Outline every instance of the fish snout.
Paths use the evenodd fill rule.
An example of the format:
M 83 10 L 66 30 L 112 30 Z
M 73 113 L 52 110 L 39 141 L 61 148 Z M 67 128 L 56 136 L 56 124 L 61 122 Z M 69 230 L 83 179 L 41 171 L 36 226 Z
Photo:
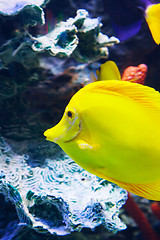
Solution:
M 57 143 L 57 140 L 59 143 L 59 139 L 60 141 L 62 137 L 63 139 L 63 135 L 65 131 L 65 128 L 64 123 L 63 125 L 60 121 L 58 124 L 53 127 L 48 129 L 44 132 L 44 136 L 46 137 L 46 140 L 50 140 L 49 141 Z
M 51 129 L 47 129 L 43 134 L 46 138 L 46 140 L 48 140 L 54 142 L 54 139 Z

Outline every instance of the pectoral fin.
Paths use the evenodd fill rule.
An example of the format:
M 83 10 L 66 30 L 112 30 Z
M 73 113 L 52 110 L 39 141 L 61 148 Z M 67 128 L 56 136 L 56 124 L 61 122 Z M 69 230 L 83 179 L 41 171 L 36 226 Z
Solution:
M 88 143 L 84 140 L 81 139 L 76 141 L 80 149 L 93 149 L 93 146 Z
M 100 145 L 98 144 L 93 144 L 89 143 L 86 141 L 82 139 L 77 140 L 76 142 L 78 145 L 80 149 L 85 150 L 96 150 L 100 148 Z

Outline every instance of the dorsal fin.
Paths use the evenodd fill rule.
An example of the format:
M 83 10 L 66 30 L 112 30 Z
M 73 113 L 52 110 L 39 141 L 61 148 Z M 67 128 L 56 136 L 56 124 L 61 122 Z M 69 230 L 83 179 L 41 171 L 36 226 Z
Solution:
M 114 64 L 116 63 L 112 61 L 108 61 L 106 62 L 100 66 L 100 71 L 98 71 L 96 72 L 98 79 L 98 80 L 102 81 L 100 80 L 121 80 L 121 76 L 118 68 L 116 64 Z
M 87 91 L 101 93 L 121 95 L 122 96 L 127 97 L 144 105 L 149 108 L 153 108 L 155 110 L 160 111 L 160 93 L 154 89 L 150 87 L 142 85 L 137 83 L 133 83 L 125 81 L 120 81 L 112 80 L 108 81 L 100 81 L 89 84 L 82 89 Z

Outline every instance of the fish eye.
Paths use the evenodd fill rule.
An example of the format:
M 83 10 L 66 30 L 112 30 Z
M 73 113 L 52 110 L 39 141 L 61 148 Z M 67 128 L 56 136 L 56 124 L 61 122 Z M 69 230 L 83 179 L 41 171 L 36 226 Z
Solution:
M 74 114 L 72 111 L 68 111 L 67 114 L 67 115 L 69 118 L 73 118 Z

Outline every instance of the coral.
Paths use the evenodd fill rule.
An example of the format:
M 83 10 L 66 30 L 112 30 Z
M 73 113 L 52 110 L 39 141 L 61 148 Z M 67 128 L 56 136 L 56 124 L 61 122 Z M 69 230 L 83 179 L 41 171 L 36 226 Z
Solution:
M 22 10 L 27 6 L 36 6 L 40 7 L 42 4 L 43 6 L 48 2 L 50 1 L 48 0 L 29 0 L 21 1 L 21 2 L 18 0 L 12 0 L 6 3 L 6 1 L 5 0 L 1 0 L 0 5 L 0 12 L 1 14 L 9 16 L 10 15 L 14 15 L 20 13 L 18 12 Z
M 65 22 L 63 21 L 57 24 L 55 28 L 50 32 L 43 36 L 37 37 L 33 37 L 27 30 L 24 32 L 19 32 L 17 37 L 11 39 L 5 43 L 0 47 L 0 54 L 1 68 L 5 67 L 9 64 L 15 61 L 20 62 L 26 67 L 36 66 L 35 65 L 38 60 L 37 54 L 41 53 L 46 52 L 53 56 L 64 57 L 68 57 L 72 55 L 77 61 L 86 62 L 90 61 L 91 62 L 99 59 L 103 57 L 106 58 L 108 57 L 108 49 L 107 47 L 119 42 L 117 38 L 113 37 L 109 38 L 105 35 L 100 32 L 100 29 L 102 25 L 99 18 L 93 19 L 89 19 L 87 10 L 78 10 L 76 18 L 70 18 Z M 24 19 L 29 19 L 23 12 Z M 33 15 L 33 20 L 35 17 L 33 13 Z M 35 23 L 35 20 L 32 21 Z
M 0 13 L 6 15 L 11 15 L 18 14 L 18 12 L 22 10 L 24 8 L 29 5 L 31 6 L 32 5 L 40 6 L 44 4 L 44 3 L 49 1 L 44 0 L 29 0 L 21 1 L 21 2 L 18 0 L 12 0 L 6 3 L 7 2 L 2 0 L 0 3 Z
M 36 52 L 41 52 L 48 51 L 51 55 L 55 56 L 64 57 L 64 56 L 69 57 L 73 52 L 77 46 L 78 44 L 77 29 L 75 25 L 73 24 L 73 20 L 71 23 L 69 20 L 65 22 L 61 22 L 58 24 L 57 25 L 55 29 L 46 35 L 36 38 L 34 38 L 34 42 L 32 45 L 32 49 Z
M 99 59 L 103 57 L 106 58 L 108 57 L 108 50 L 107 46 L 111 46 L 120 41 L 117 38 L 113 37 L 110 38 L 100 32 L 101 26 L 102 28 L 102 23 L 100 22 L 100 18 L 91 19 L 88 15 L 89 15 L 87 11 L 83 9 L 77 10 L 77 16 L 74 18 L 70 18 L 65 22 L 61 22 L 57 25 L 55 29 L 46 35 L 35 39 L 35 43 L 32 46 L 33 50 L 41 52 L 45 50 L 50 52 L 51 55 L 56 56 L 56 55 L 61 56 L 68 56 L 72 55 L 77 61 L 83 62 L 94 61 Z
M 122 75 L 122 80 L 125 81 L 129 81 L 137 83 L 144 84 L 145 78 L 146 78 L 147 70 L 147 65 L 143 64 L 138 65 L 137 67 L 131 66 L 127 67 L 124 71 Z
M 15 62 L 19 62 L 20 63 L 25 67 L 29 68 L 33 67 L 38 66 L 38 59 L 36 59 L 36 55 L 34 51 L 32 51 L 31 46 L 34 42 L 34 41 L 31 35 L 27 32 L 20 34 L 15 38 L 12 39 L 8 41 L 0 47 L 0 66 L 2 69 L 6 67 L 10 64 Z
M 21 25 L 31 25 L 33 26 L 37 24 L 37 23 L 42 24 L 46 23 L 45 22 L 43 9 L 40 7 L 42 6 L 44 7 L 48 1 L 49 0 L 35 0 L 37 1 L 31 0 L 21 1 L 21 2 L 17 0 L 13 0 L 6 3 L 7 2 L 3 0 L 1 1 L 0 2 L 0 15 L 18 19 L 21 23 Z
M 101 58 L 107 58 L 109 54 L 108 49 L 109 46 L 113 46 L 115 44 L 119 43 L 118 39 L 114 37 L 109 38 L 108 36 L 100 32 L 102 25 L 100 18 L 91 19 L 87 16 L 89 15 L 87 11 L 82 9 L 77 11 L 77 15 L 75 19 L 74 25 L 76 26 L 78 30 L 77 34 L 79 41 L 79 43 L 73 54 L 77 61 L 84 62 L 91 62 L 96 61 Z
M 109 231 L 115 231 L 125 229 L 125 226 L 118 217 L 119 210 L 124 203 L 127 197 L 127 192 L 120 188 L 85 171 L 76 164 L 68 157 L 62 153 L 53 159 L 46 159 L 45 165 L 42 167 L 33 167 L 27 164 L 28 160 L 28 157 L 23 155 L 21 156 L 13 153 L 9 146 L 5 143 L 3 139 L 0 139 L 0 167 L 1 171 L 0 178 L 0 192 L 15 205 L 19 217 L 20 223 L 26 224 L 31 228 L 33 228 L 40 232 L 46 232 L 55 233 L 59 235 L 64 235 L 74 231 L 79 231 L 83 228 L 89 228 L 93 229 L 97 226 L 103 224 Z

